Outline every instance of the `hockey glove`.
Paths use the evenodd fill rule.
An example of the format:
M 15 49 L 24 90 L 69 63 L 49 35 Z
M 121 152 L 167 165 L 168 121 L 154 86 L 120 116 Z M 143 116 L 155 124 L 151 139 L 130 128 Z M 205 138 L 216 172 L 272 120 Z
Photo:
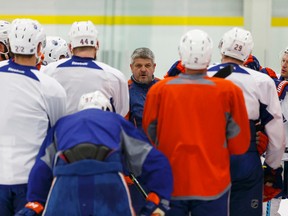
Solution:
M 269 141 L 269 139 L 265 132 L 259 131 L 256 134 L 256 144 L 257 150 L 260 156 L 264 154 L 266 151 Z
M 147 197 L 146 200 L 146 205 L 142 208 L 140 212 L 140 216 L 164 216 L 165 214 L 169 209 L 169 201 L 167 200 L 162 199 L 162 201 L 160 198 L 156 193 L 152 192 L 150 192 Z
M 264 154 L 266 151 L 269 141 L 269 139 L 267 135 L 264 130 L 264 128 L 261 124 L 260 122 L 259 122 L 255 124 L 256 130 L 256 144 L 257 150 L 260 156 Z
M 249 55 L 248 59 L 244 62 L 244 66 L 245 66 L 254 70 L 259 71 L 263 68 L 262 67 L 259 62 L 257 58 L 255 56 L 251 55 Z
M 264 68 L 263 68 L 259 71 L 261 72 L 268 75 L 272 78 L 278 79 L 278 78 L 275 71 L 273 69 L 266 67 Z
M 20 210 L 20 211 L 15 214 L 15 216 L 41 216 L 44 209 L 43 205 L 37 202 L 29 202 L 24 206 L 26 207 Z
M 131 180 L 130 176 L 125 175 L 124 178 L 127 185 L 133 185 L 134 183 L 132 179 Z
M 276 169 L 273 169 L 269 166 L 266 164 L 264 164 L 264 187 L 263 202 L 269 201 L 270 200 L 278 195 L 282 190 L 283 183 L 282 180 L 282 173 L 283 169 L 284 168 L 280 167 Z
M 176 76 L 180 74 L 180 73 L 184 73 L 185 72 L 185 68 L 182 64 L 182 62 L 183 61 L 179 60 L 175 62 L 168 71 L 165 75 L 164 78 L 170 77 L 172 76 Z

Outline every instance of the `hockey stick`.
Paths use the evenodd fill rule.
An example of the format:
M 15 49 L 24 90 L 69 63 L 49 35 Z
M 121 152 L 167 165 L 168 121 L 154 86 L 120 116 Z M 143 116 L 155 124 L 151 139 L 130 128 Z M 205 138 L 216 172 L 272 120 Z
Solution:
M 284 194 L 288 195 L 288 190 L 287 186 L 288 186 L 287 184 L 288 180 L 288 161 L 284 161 L 284 169 L 283 182 L 284 186 L 283 190 Z M 287 151 L 288 149 L 286 149 L 285 148 L 285 153 L 288 153 L 288 151 Z
M 271 204 L 271 200 L 270 199 L 267 203 L 266 212 L 266 216 L 270 216 L 271 206 L 272 202 Z
M 148 195 L 140 184 L 136 178 L 133 173 L 130 173 L 130 177 L 135 185 L 136 185 L 137 189 L 138 189 L 145 199 L 146 201 L 146 199 L 148 196 Z M 164 216 L 165 214 L 162 209 L 160 209 L 159 207 L 155 209 L 151 215 L 152 216 L 162 216 L 162 215 Z
M 137 179 L 134 175 L 134 174 L 130 172 L 130 173 L 129 175 L 131 179 L 139 191 L 143 196 L 145 199 L 147 198 L 147 194 L 143 188 L 140 184 Z
M 221 69 L 213 75 L 213 77 L 224 78 L 225 78 L 230 75 L 233 71 L 233 65 L 229 65 L 231 64 L 228 65 Z

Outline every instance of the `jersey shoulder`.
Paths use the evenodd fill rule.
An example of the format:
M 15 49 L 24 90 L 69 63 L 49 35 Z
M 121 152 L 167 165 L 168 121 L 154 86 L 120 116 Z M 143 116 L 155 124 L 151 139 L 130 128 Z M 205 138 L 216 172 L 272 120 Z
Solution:
M 66 97 L 66 92 L 65 90 L 59 82 L 55 79 L 46 74 L 39 71 L 36 73 L 35 74 L 39 80 L 41 84 L 43 92 L 46 94 L 51 95 L 58 95 L 62 97 Z
M 214 82 L 217 86 L 219 86 L 220 89 L 227 90 L 229 91 L 232 90 L 242 91 L 233 81 L 226 79 L 215 77 L 207 77 L 207 79 L 209 79 Z
M 70 58 L 64 58 L 66 59 L 61 59 L 55 62 L 52 62 L 47 65 L 43 66 L 41 66 L 40 72 L 41 72 L 50 76 L 51 76 L 56 72 L 56 68 L 60 65 L 70 60 Z
M 123 81 L 127 82 L 128 79 L 125 76 L 121 71 L 109 65 L 102 62 L 96 61 L 94 62 L 105 71 L 105 72 L 113 74 L 113 76 L 114 76 Z

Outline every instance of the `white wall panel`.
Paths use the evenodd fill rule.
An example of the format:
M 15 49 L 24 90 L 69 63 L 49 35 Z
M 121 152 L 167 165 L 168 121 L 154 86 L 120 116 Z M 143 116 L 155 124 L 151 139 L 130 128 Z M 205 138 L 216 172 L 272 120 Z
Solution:
M 9 1 L 0 0 L 1 6 L 1 10 L 0 15 L 2 20 L 6 16 L 10 17 L 25 16 L 54 16 L 68 16 L 68 21 L 62 22 L 58 19 L 49 21 L 50 18 L 44 18 L 46 24 L 44 25 L 48 35 L 58 35 L 67 40 L 68 38 L 67 34 L 73 21 L 81 19 L 97 19 L 98 16 L 103 16 L 111 19 L 96 25 L 99 31 L 100 49 L 98 59 L 110 64 L 122 70 L 128 79 L 130 75 L 129 62 L 130 55 L 135 48 L 143 46 L 148 47 L 155 52 L 157 65 L 156 70 L 156 75 L 162 77 L 174 61 L 178 59 L 177 47 L 180 38 L 188 29 L 195 28 L 199 28 L 208 32 L 211 36 L 214 42 L 215 47 L 212 59 L 213 62 L 220 62 L 220 56 L 218 48 L 217 50 L 218 43 L 223 33 L 235 25 L 240 26 L 245 26 L 240 22 L 225 23 L 225 17 L 238 19 L 244 16 L 244 0 L 147 0 L 143 1 L 135 0 L 38 0 L 17 0 Z M 280 26 L 271 26 L 267 31 L 269 35 L 267 44 L 260 46 L 259 60 L 265 66 L 273 67 L 276 71 L 280 70 L 278 54 L 284 47 L 288 46 L 288 34 L 287 25 Z M 281 17 L 288 17 L 287 9 L 288 5 L 288 0 L 272 0 L 272 16 Z M 147 16 L 147 23 L 137 25 L 129 23 L 134 18 L 130 16 L 141 16 L 142 22 Z M 113 24 L 113 16 L 118 16 L 118 22 L 121 17 L 131 19 L 128 23 Z M 165 20 L 167 16 L 168 23 L 179 17 L 185 20 L 177 21 L 170 25 L 157 23 L 159 19 Z M 257 13 L 263 13 L 263 17 L 267 16 L 260 8 Z M 263 55 L 261 50 L 266 50 Z M 215 20 L 220 17 L 220 21 Z M 257 41 L 255 41 L 256 47 L 257 49 Z

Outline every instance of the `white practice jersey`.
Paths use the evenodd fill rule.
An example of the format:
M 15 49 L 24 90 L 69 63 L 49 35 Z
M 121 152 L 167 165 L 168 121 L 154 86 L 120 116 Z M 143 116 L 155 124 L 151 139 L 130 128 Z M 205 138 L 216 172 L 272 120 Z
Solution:
M 78 109 L 78 105 L 80 100 L 80 97 L 84 94 L 100 90 L 104 93 L 106 97 L 110 98 L 114 107 L 116 112 L 124 117 L 128 113 L 129 109 L 129 97 L 128 86 L 127 81 L 123 73 L 116 69 L 108 65 L 101 62 L 96 61 L 91 58 L 81 58 L 76 56 L 72 56 L 72 58 L 64 59 L 48 64 L 44 69 L 43 67 L 43 72 L 54 78 L 63 86 L 66 91 L 67 97 L 67 114 L 75 113 Z
M 265 131 L 269 138 L 269 143 L 267 149 L 265 158 L 265 162 L 271 167 L 275 169 L 280 166 L 285 146 L 285 137 L 283 123 L 282 113 L 280 104 L 274 82 L 269 76 L 246 67 L 235 64 L 229 63 L 233 65 L 233 72 L 226 79 L 230 80 L 242 89 L 248 114 L 249 120 L 256 120 L 260 119 L 265 126 Z M 218 65 L 209 67 L 208 72 L 207 71 L 208 76 L 212 76 L 220 69 L 228 65 L 229 64 L 220 64 Z
M 285 152 L 283 156 L 283 160 L 288 161 L 288 151 L 287 153 L 288 147 L 288 94 L 286 91 L 286 95 L 284 99 L 280 101 L 283 115 L 284 119 L 283 124 L 284 124 L 284 128 L 286 137 L 286 148 Z
M 28 176 L 31 169 L 34 164 L 36 156 L 50 126 L 54 125 L 58 119 L 66 113 L 66 94 L 64 89 L 57 81 L 46 75 L 38 71 L 36 67 L 24 66 L 19 65 L 10 60 L 0 64 L 0 96 L 1 100 L 0 111 L 0 184 L 5 185 L 23 184 L 28 182 Z
M 284 128 L 286 136 L 286 147 L 285 152 L 282 159 L 285 161 L 288 161 L 288 129 L 288 94 L 286 91 L 284 94 L 284 92 L 281 94 L 285 95 L 283 99 L 281 97 L 280 101 L 281 107 L 282 108 L 283 120 Z M 277 74 L 278 79 L 280 79 L 281 78 L 281 74 Z M 284 89 L 285 92 L 287 88 L 287 85 Z M 283 82 L 288 82 L 288 81 L 286 81 L 280 80 Z

